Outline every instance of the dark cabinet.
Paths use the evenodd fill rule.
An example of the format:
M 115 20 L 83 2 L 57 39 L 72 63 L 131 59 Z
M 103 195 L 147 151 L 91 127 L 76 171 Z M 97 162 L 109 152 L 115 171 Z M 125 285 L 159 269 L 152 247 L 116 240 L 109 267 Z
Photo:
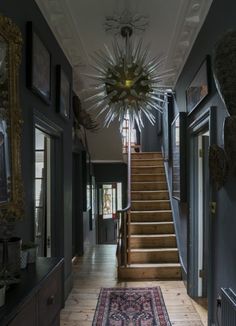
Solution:
M 24 326 L 28 325 L 33 326 L 37 326 L 36 319 L 36 304 L 34 296 L 30 301 L 26 303 L 22 309 L 10 323 L 9 326 Z
M 39 258 L 35 265 L 31 264 L 28 269 L 22 272 L 20 284 L 9 290 L 6 296 L 6 305 L 0 309 L 0 326 L 24 326 L 28 325 L 33 326 L 60 326 L 60 310 L 62 307 L 64 302 L 63 283 L 63 260 L 55 258 Z

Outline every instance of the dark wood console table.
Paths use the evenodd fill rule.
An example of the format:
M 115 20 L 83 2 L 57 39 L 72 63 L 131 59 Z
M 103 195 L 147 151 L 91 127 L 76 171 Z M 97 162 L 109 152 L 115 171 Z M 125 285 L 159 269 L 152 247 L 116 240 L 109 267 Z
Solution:
M 55 258 L 38 258 L 35 264 L 29 264 L 27 269 L 21 271 L 21 282 L 18 284 L 11 287 L 6 294 L 6 302 L 4 306 L 0 308 L 0 325 L 3 326 L 7 325 L 12 326 L 60 326 L 60 310 L 63 306 L 64 302 L 63 283 L 63 259 Z

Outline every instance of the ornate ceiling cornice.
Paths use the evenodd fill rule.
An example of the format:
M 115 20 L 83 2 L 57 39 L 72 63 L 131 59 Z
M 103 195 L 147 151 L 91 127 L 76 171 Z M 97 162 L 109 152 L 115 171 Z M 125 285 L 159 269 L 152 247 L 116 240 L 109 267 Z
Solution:
M 179 11 L 177 14 L 176 25 L 172 36 L 169 49 L 167 55 L 167 61 L 166 68 L 173 68 L 174 72 L 173 76 L 167 81 L 170 86 L 174 87 L 186 61 L 202 25 L 205 19 L 213 0 L 182 0 L 182 3 L 179 7 Z M 72 14 L 66 0 L 35 0 L 47 21 L 55 36 L 72 66 L 73 66 L 74 80 L 74 88 L 76 89 L 79 84 L 81 89 L 81 79 L 80 74 L 81 67 L 86 68 L 89 62 L 89 58 L 84 46 L 83 45 Z
M 177 24 L 174 31 L 167 56 L 167 66 L 174 69 L 175 74 L 168 80 L 170 85 L 174 87 L 182 70 L 191 50 L 203 23 L 206 17 L 213 0 L 190 0 L 181 6 L 179 11 L 178 16 Z

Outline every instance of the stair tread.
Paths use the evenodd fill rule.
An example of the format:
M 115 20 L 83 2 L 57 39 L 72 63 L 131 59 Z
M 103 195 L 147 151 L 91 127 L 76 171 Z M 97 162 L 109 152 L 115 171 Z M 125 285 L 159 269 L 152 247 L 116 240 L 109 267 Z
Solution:
M 167 199 L 138 199 L 138 200 L 136 199 L 131 201 L 133 202 L 132 203 L 148 202 L 148 203 L 163 202 L 168 202 L 171 200 Z
M 131 173 L 132 176 L 147 176 L 148 174 L 148 176 L 152 175 L 152 176 L 156 175 L 160 176 L 159 175 L 163 176 L 166 174 L 164 173 Z
M 132 190 L 131 193 L 159 193 L 163 192 L 168 193 L 168 191 L 166 190 Z
M 162 238 L 168 237 L 172 237 L 176 238 L 176 235 L 173 233 L 168 234 L 170 233 L 165 234 L 167 233 L 163 234 L 131 234 L 130 237 L 132 238 L 136 237 L 137 238 L 159 238 L 164 237 Z
M 153 157 L 155 158 L 132 158 L 132 161 L 163 161 L 163 158 L 161 157 L 155 157 L 157 158 Z
M 138 184 L 150 184 L 165 183 L 166 185 L 166 181 L 132 181 L 132 184 L 135 184 L 133 183 Z M 167 189 L 162 189 L 165 190 Z
M 131 264 L 126 266 L 131 267 L 139 268 L 146 267 L 144 268 L 152 267 L 164 267 L 162 268 L 169 267 L 179 267 L 181 266 L 180 263 L 146 263 L 142 264 Z
M 157 221 L 153 222 L 130 222 L 131 225 L 160 225 L 171 224 L 172 226 L 173 222 L 174 221 L 155 222 Z
M 176 248 L 170 248 L 164 247 L 166 248 L 134 248 L 129 250 L 132 252 L 160 252 L 173 251 L 178 252 L 178 249 Z
M 139 166 L 133 166 L 130 168 L 135 169 L 140 169 L 151 168 L 149 169 L 154 168 L 163 168 L 163 166 L 157 165 L 148 165 L 144 166 L 146 165 L 143 165 Z
M 149 213 L 151 214 L 152 213 L 160 213 L 167 212 L 171 213 L 172 211 L 173 210 L 169 210 L 165 209 L 167 210 L 144 210 L 146 211 L 140 210 L 142 211 L 138 210 L 132 211 L 131 209 L 130 213 L 132 214 L 141 213 L 143 214 L 144 213 L 150 214 Z

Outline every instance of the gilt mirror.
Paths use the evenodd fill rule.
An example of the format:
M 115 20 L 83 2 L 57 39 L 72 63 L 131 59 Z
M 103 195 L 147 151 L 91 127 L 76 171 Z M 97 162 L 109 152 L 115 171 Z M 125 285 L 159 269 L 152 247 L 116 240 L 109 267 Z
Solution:
M 19 67 L 21 60 L 21 55 L 22 39 L 21 34 L 17 26 L 8 18 L 0 15 L 0 219 L 17 218 L 21 218 L 24 212 L 23 187 L 22 182 L 20 153 L 21 137 L 22 121 L 19 103 L 19 91 L 18 87 L 19 83 Z

